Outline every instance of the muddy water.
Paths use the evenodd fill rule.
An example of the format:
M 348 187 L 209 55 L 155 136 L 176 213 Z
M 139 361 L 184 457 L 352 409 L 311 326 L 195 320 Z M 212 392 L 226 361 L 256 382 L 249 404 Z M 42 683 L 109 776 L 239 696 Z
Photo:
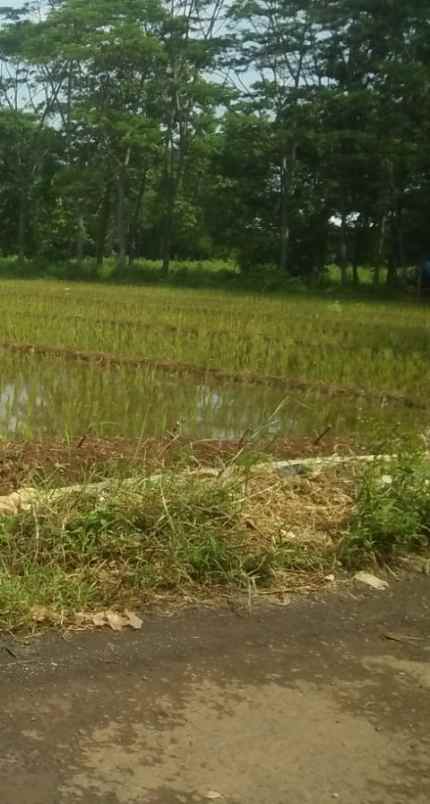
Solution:
M 2 351 L 0 355 L 0 438 L 30 438 L 76 436 L 90 431 L 96 435 L 132 437 L 162 435 L 180 425 L 183 434 L 198 438 L 237 438 L 248 430 L 266 435 L 315 435 L 330 425 L 339 436 L 354 434 L 385 435 L 394 429 L 397 433 L 413 431 L 416 412 L 397 405 L 377 403 L 361 398 L 319 396 L 312 392 L 284 391 L 267 386 L 194 380 L 153 369 L 122 367 L 111 368 L 31 355 L 13 355 Z

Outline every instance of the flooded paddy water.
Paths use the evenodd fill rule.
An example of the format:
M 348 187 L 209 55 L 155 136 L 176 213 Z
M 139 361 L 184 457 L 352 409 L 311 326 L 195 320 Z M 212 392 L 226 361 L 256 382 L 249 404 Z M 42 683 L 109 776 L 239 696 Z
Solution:
M 179 430 L 188 439 L 240 439 L 245 433 L 280 438 L 315 439 L 328 428 L 333 439 L 349 440 L 354 447 L 377 448 L 426 431 L 430 426 L 428 399 L 430 394 L 430 317 L 426 308 L 401 303 L 337 302 L 323 296 L 271 297 L 174 288 L 109 286 L 74 283 L 69 287 L 61 282 L 45 281 L 0 281 L 0 439 L 19 441 L 79 438 L 87 433 L 100 438 L 157 439 Z
M 424 429 L 427 413 L 410 407 L 403 401 L 343 393 L 336 389 L 296 388 L 278 383 L 231 381 L 208 374 L 198 377 L 150 366 L 112 364 L 102 365 L 96 361 L 68 360 L 58 356 L 20 353 L 2 349 L 0 353 L 0 439 L 75 438 L 87 433 L 100 437 L 147 438 L 164 437 L 168 432 L 179 431 L 188 438 L 239 439 L 244 433 L 277 437 L 299 436 L 316 437 L 328 427 L 334 437 L 356 437 L 360 439 L 382 438 L 394 431 L 399 436 Z

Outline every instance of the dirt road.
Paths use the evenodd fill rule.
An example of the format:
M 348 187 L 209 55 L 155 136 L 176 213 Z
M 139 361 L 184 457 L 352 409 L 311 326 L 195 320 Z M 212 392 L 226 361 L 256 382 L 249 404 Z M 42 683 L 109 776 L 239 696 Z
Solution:
M 65 641 L 61 636 L 41 637 L 26 646 L 6 638 L 0 641 L 0 675 L 1 691 L 0 800 L 2 804 L 192 804 L 213 800 L 228 804 L 387 804 L 430 802 L 430 578 L 418 576 L 394 585 L 388 593 L 369 592 L 294 602 L 285 607 L 255 609 L 252 614 L 214 611 L 188 611 L 172 617 L 147 617 L 142 632 L 130 634 L 82 634 Z

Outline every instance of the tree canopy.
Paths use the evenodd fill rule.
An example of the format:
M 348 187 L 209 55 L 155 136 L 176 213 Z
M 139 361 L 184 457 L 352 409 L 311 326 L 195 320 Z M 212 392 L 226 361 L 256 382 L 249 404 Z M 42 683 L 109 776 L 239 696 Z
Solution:
M 196 259 L 225 256 L 235 259 L 243 271 L 272 266 L 294 275 L 318 276 L 330 260 L 339 263 L 345 280 L 350 265 L 356 279 L 358 264 L 372 265 L 376 283 L 382 266 L 388 267 L 388 281 L 395 282 L 401 269 L 430 254 L 427 220 L 430 203 L 430 8 L 420 0 L 168 0 L 44 0 L 2 9 L 0 21 L 0 166 L 1 252 L 25 258 L 62 259 L 93 257 L 100 265 L 106 255 L 116 254 L 119 270 L 138 257 L 159 258 L 167 274 L 172 256 Z

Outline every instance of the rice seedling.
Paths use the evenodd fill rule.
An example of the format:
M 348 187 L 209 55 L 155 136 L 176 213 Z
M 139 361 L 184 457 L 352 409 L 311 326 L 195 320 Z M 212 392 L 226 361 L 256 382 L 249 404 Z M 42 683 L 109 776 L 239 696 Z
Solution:
M 278 432 L 318 432 L 328 423 L 339 433 L 368 431 L 372 441 L 377 432 L 422 432 L 426 427 L 426 412 L 420 413 L 414 423 L 413 408 L 425 410 L 430 389 L 429 354 L 429 317 L 426 309 L 409 303 L 371 303 L 302 296 L 284 297 L 160 287 L 134 287 L 40 281 L 1 281 L 0 286 L 0 337 L 3 386 L 0 413 L 4 434 L 80 433 L 95 427 L 98 434 L 159 434 L 179 418 L 186 418 L 189 435 L 232 437 L 260 424 L 286 394 L 290 399 L 278 421 Z M 82 355 L 91 361 L 90 368 L 72 366 L 63 358 Z M 241 384 L 246 378 L 267 385 L 261 391 Z M 403 397 L 411 409 L 390 404 L 396 397 Z M 28 360 L 12 353 L 12 348 L 30 351 Z M 48 355 L 46 360 L 31 354 L 32 348 Z M 171 376 L 162 376 L 168 366 Z M 66 385 L 72 393 L 64 395 Z M 110 364 L 104 373 L 103 363 Z
M 62 346 L 67 348 L 189 363 L 203 368 L 216 367 L 240 374 L 253 373 L 281 376 L 291 376 L 403 393 L 411 396 L 424 394 L 430 382 L 423 369 L 429 358 L 429 317 L 426 310 L 408 303 L 371 303 L 351 301 L 336 303 L 330 298 L 270 297 L 165 288 L 116 287 L 73 284 L 69 289 L 64 283 L 35 281 L 24 283 L 2 281 L 0 298 L 0 341 Z

